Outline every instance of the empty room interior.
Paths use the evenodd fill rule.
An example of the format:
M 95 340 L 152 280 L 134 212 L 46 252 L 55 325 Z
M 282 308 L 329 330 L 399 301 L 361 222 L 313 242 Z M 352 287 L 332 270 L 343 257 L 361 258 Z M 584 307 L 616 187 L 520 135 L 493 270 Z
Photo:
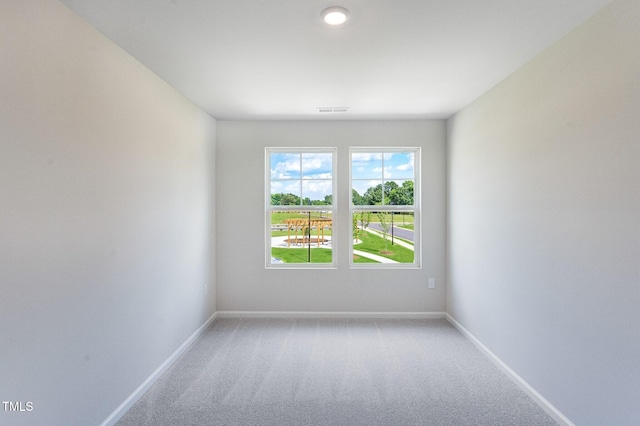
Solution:
M 637 0 L 337 1 L 257 0 L 1 0 L 0 15 L 0 425 L 78 425 L 155 424 L 131 417 L 135 409 L 198 412 L 205 397 L 218 398 L 225 417 L 193 417 L 186 424 L 520 424 L 515 401 L 489 385 L 478 391 L 465 371 L 467 359 L 452 353 L 449 362 L 429 358 L 446 336 L 480 365 L 525 397 L 518 404 L 542 414 L 525 424 L 638 425 L 640 416 L 640 4 Z M 230 384 L 211 380 L 196 395 L 188 392 L 208 374 L 231 380 L 233 367 L 255 359 L 254 372 Z M 496 416 L 483 409 L 463 411 L 487 397 Z M 410 376 L 402 363 L 414 371 L 414 381 L 399 382 L 393 371 Z M 177 394 L 175 400 L 160 398 L 162 387 Z M 229 363 L 213 375 L 214 364 L 226 356 Z M 342 11 L 344 22 L 324 22 Z

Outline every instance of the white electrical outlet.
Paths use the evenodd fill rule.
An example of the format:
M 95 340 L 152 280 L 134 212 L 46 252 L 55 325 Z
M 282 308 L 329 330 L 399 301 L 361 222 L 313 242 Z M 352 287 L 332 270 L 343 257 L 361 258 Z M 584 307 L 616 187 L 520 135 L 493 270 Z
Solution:
M 429 278 L 428 281 L 428 288 L 431 289 L 435 289 L 436 285 L 435 280 L 435 278 Z

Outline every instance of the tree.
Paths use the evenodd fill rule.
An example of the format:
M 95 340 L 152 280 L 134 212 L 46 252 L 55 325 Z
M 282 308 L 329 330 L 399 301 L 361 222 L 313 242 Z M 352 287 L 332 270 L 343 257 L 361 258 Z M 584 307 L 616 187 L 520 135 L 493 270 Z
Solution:
M 354 213 L 353 216 L 352 221 L 353 219 L 353 237 L 356 243 L 358 242 L 358 237 L 360 230 L 357 224 L 358 222 L 356 215 L 356 213 Z
M 414 201 L 414 182 L 411 180 L 407 180 L 403 182 L 402 186 L 402 190 L 405 195 L 407 201 L 404 205 L 413 205 Z
M 281 205 L 281 198 L 282 194 L 278 194 L 280 193 L 276 194 L 271 194 L 271 205 Z
M 383 184 L 385 185 L 379 184 L 374 187 L 369 187 L 363 196 L 362 196 L 364 203 L 361 204 L 372 205 L 385 205 L 396 204 L 394 205 L 406 204 L 408 200 L 413 198 L 413 190 L 411 185 L 411 194 L 410 196 L 407 188 L 401 187 L 394 181 L 388 181 Z
M 281 205 L 300 205 L 300 197 L 290 193 L 286 194 L 281 194 Z
M 377 216 L 379 220 L 383 233 L 383 238 L 385 242 L 385 252 L 388 252 L 388 233 L 390 229 L 390 224 L 387 220 L 387 216 L 386 212 L 376 212 Z
M 362 229 L 366 229 L 368 226 L 371 220 L 371 214 L 373 214 L 369 211 L 360 211 L 358 214 L 360 224 Z
M 394 181 L 386 181 L 384 185 L 384 192 L 385 198 L 388 197 L 391 192 L 395 190 L 399 187 L 397 183 Z
M 383 200 L 382 191 L 382 184 L 379 184 L 374 187 L 370 187 L 363 195 L 363 199 L 364 203 L 362 204 L 371 205 L 378 205 L 382 204 L 382 198 Z
M 353 205 L 361 205 L 366 204 L 364 201 L 363 197 L 354 189 L 352 189 L 352 201 Z
M 389 192 L 389 197 L 390 203 L 394 205 L 413 205 L 413 181 L 404 181 L 402 186 L 397 186 Z

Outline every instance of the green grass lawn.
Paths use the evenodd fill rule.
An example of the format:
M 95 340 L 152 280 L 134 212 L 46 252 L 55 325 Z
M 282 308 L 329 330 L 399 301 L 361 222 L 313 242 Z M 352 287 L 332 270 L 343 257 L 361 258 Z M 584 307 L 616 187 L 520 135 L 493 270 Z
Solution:
M 283 224 L 286 219 L 306 219 L 310 216 L 305 212 L 272 212 L 271 217 L 271 224 Z M 318 218 L 331 218 L 330 214 L 327 216 L 319 212 L 315 211 L 310 213 L 311 219 Z
M 308 263 L 309 257 L 309 250 L 306 248 L 272 248 L 271 257 L 277 258 L 286 263 Z M 313 248 L 310 250 L 311 258 L 311 263 L 332 263 L 332 250 L 324 248 Z
M 272 248 L 272 257 L 280 259 L 283 263 L 308 263 L 308 258 L 309 252 L 307 248 Z M 311 263 L 332 263 L 332 249 L 316 248 L 311 248 Z M 362 256 L 354 255 L 354 263 L 379 263 L 376 261 Z
M 387 222 L 391 223 L 393 215 L 393 222 L 395 226 L 413 225 L 414 221 L 414 217 L 413 214 L 404 214 L 401 212 L 397 212 L 392 215 L 389 211 L 383 217 Z M 380 219 L 377 213 L 372 213 L 370 216 L 370 222 L 379 222 Z M 356 211 L 356 216 L 359 222 L 361 218 L 359 211 Z
M 414 263 L 414 251 L 396 244 L 392 245 L 389 236 L 386 246 L 384 239 L 368 232 L 361 232 L 358 237 L 362 242 L 359 244 L 354 245 L 354 250 L 357 250 L 377 255 L 391 259 L 401 263 Z M 354 262 L 360 263 L 360 259 Z M 386 251 L 391 253 L 383 253 Z
M 393 218 L 394 226 L 398 226 L 402 227 L 409 226 L 413 227 L 414 220 L 414 216 L 409 214 L 405 214 L 397 213 L 393 215 Z M 390 215 L 387 215 L 387 221 L 391 223 L 391 219 Z

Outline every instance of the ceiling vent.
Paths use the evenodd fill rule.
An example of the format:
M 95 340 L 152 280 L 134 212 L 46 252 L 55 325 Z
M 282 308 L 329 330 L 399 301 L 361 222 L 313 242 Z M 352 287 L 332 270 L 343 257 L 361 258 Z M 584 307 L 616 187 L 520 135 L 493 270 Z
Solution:
M 323 113 L 341 113 L 348 112 L 350 108 L 348 107 L 317 107 L 318 112 Z

